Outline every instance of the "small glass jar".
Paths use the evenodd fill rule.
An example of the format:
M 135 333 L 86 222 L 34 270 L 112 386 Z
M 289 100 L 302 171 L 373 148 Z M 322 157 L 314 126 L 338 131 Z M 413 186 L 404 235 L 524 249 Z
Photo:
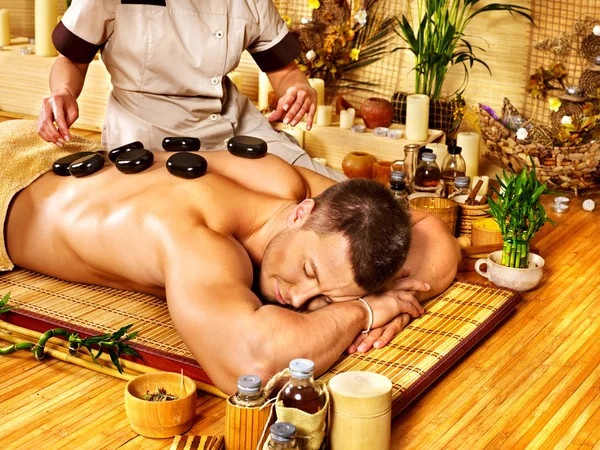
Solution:
M 448 195 L 448 199 L 451 199 L 457 196 L 462 195 L 468 195 L 470 190 L 469 188 L 470 182 L 470 178 L 465 176 L 455 178 L 452 186 L 450 194 Z
M 290 381 L 282 388 L 282 396 L 283 406 L 289 408 L 297 408 L 309 414 L 314 414 L 321 410 L 325 404 L 325 394 L 319 384 L 315 383 L 314 376 L 314 372 L 315 366 L 313 361 L 306 359 L 299 358 L 291 361 L 289 365 L 290 375 Z
M 466 164 L 464 159 L 461 154 L 462 148 L 458 146 L 450 146 L 448 149 L 448 155 L 444 158 L 441 169 L 442 177 L 446 187 L 446 196 L 450 195 L 454 189 L 454 181 L 456 177 L 461 177 L 465 176 L 466 170 Z
M 415 190 L 423 190 L 428 191 L 437 188 L 441 181 L 441 172 L 439 167 L 436 162 L 436 155 L 432 152 L 424 152 L 422 155 L 422 159 L 415 172 L 414 185 Z
M 268 399 L 266 394 L 262 387 L 262 382 L 260 377 L 253 375 L 245 375 L 238 378 L 237 385 L 238 389 L 235 395 L 231 396 L 231 403 L 238 406 L 243 407 L 251 408 L 264 405 Z
M 405 173 L 402 171 L 392 170 L 390 180 L 390 188 L 394 197 L 398 200 L 403 207 L 407 207 L 408 203 L 408 194 L 406 188 Z
M 266 446 L 268 450 L 283 450 L 298 449 L 295 438 L 296 434 L 296 427 L 290 423 L 282 422 L 277 422 L 270 427 L 270 435 Z

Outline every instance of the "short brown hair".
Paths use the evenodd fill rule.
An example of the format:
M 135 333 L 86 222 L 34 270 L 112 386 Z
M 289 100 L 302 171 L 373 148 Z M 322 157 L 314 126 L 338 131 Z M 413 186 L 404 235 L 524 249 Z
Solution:
M 397 272 L 405 261 L 410 247 L 412 231 L 408 212 L 394 197 L 389 189 L 375 181 L 363 179 L 352 179 L 337 184 L 329 188 L 314 198 L 315 206 L 304 227 L 312 230 L 321 235 L 341 233 L 349 240 L 351 262 L 353 269 L 355 282 L 368 292 L 375 292 Z

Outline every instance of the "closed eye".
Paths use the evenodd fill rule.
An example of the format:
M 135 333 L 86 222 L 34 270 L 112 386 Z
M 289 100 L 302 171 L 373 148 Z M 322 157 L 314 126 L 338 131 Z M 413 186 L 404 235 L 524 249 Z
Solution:
M 303 266 L 304 274 L 305 272 L 306 277 L 310 279 L 315 279 L 315 278 L 314 274 L 310 273 L 308 269 L 308 264 L 305 262 Z

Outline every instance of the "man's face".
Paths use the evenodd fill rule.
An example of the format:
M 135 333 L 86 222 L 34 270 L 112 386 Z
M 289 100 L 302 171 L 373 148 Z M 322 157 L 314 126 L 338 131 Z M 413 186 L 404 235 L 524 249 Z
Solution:
M 346 238 L 339 234 L 321 237 L 312 230 L 298 228 L 284 231 L 275 237 L 266 248 L 260 272 L 260 290 L 267 300 L 300 308 L 310 300 L 323 295 L 330 301 L 344 301 L 353 300 L 365 294 L 364 290 L 355 283 L 351 264 L 349 258 L 348 243 Z

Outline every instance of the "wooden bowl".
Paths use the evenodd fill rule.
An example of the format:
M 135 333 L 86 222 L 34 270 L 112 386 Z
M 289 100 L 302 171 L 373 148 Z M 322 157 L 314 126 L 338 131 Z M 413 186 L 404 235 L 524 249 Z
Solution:
M 141 375 L 129 381 L 125 388 L 125 405 L 131 428 L 140 435 L 151 438 L 165 438 L 184 433 L 190 429 L 193 423 L 195 415 L 197 395 L 195 382 L 189 377 L 170 372 L 155 372 Z M 153 392 L 157 391 L 157 386 L 165 389 L 167 393 L 180 396 L 178 400 L 154 402 L 142 399 L 148 391 Z
M 472 245 L 475 246 L 495 244 L 501 244 L 503 241 L 499 226 L 498 226 L 494 218 L 487 218 L 483 219 L 478 219 L 472 223 L 471 233 Z

